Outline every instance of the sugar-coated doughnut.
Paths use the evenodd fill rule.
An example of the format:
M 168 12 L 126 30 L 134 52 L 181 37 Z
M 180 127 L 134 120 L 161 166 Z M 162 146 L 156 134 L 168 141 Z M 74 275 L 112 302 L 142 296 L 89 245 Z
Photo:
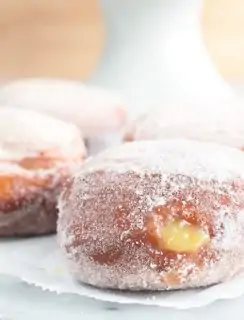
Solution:
M 239 273 L 244 268 L 244 154 L 236 149 L 218 145 L 187 140 L 173 140 L 159 141 L 139 141 L 125 144 L 88 160 L 62 193 L 59 203 L 58 236 L 60 245 L 66 256 L 71 273 L 77 280 L 97 287 L 134 290 L 155 290 L 176 289 L 205 286 L 224 281 Z
M 243 107 L 238 106 L 221 105 L 203 106 L 188 104 L 190 105 L 169 105 L 165 104 L 159 108 L 141 115 L 127 124 L 124 129 L 124 141 L 145 140 L 155 140 L 177 138 L 182 138 L 208 142 L 218 143 L 237 148 L 244 149 L 244 129 L 243 127 L 244 111 Z
M 121 98 L 107 90 L 92 86 L 85 85 L 78 81 L 47 78 L 28 78 L 17 80 L 7 83 L 0 88 L 0 104 L 10 106 L 15 106 L 47 114 L 58 118 L 65 121 L 69 121 L 77 125 L 84 135 L 89 135 L 98 134 L 104 131 L 117 129 L 124 125 L 126 114 Z
M 50 233 L 56 231 L 57 209 L 57 197 L 59 196 L 62 186 L 73 173 L 75 168 L 82 163 L 86 155 L 86 151 L 79 130 L 74 126 L 59 120 L 31 111 L 12 108 L 0 107 L 0 236 L 35 235 Z

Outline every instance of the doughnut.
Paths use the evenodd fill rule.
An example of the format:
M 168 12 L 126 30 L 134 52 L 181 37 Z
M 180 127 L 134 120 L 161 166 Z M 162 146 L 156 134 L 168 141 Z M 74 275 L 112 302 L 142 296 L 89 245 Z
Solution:
M 23 110 L 12 107 L 0 107 L 0 237 L 13 236 L 25 236 L 38 235 L 52 233 L 56 231 L 57 212 L 57 199 L 63 186 L 76 169 L 83 161 L 86 155 L 86 151 L 79 131 L 75 126 L 42 114 L 27 110 Z
M 66 258 L 69 271 L 76 280 L 96 287 L 125 290 L 164 290 L 202 287 L 225 281 L 238 274 L 244 268 L 244 155 L 240 150 L 215 144 L 181 139 L 170 139 L 159 141 L 136 141 L 108 150 L 86 161 L 82 167 L 67 184 L 59 200 L 58 237 L 59 244 Z
M 190 105 L 164 105 L 160 108 L 141 115 L 124 126 L 123 133 L 124 141 L 145 140 L 175 139 L 180 138 L 217 143 L 241 149 L 244 149 L 244 136 L 243 121 L 244 117 L 243 108 L 226 105 L 221 105 L 221 109 L 215 106 L 194 106 Z
M 0 104 L 7 106 L 15 106 L 47 114 L 65 121 L 69 121 L 75 124 L 82 132 L 85 137 L 90 136 L 108 131 L 118 130 L 125 123 L 126 115 L 123 102 L 119 96 L 104 89 L 82 84 L 81 82 L 76 81 L 47 78 L 27 78 L 25 79 L 19 79 L 2 85 L 0 92 Z

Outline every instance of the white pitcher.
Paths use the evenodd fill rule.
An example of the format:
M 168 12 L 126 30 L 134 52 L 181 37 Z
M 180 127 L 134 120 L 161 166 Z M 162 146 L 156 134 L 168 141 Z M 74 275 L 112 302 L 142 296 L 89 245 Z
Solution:
M 142 109 L 164 101 L 210 101 L 213 102 L 232 101 L 234 96 L 230 87 L 217 72 L 206 50 L 201 34 L 201 0 L 189 0 L 185 1 L 179 0 L 99 0 L 103 11 L 107 34 L 105 51 L 101 63 L 90 82 L 107 87 L 118 91 L 125 95 L 131 105 Z

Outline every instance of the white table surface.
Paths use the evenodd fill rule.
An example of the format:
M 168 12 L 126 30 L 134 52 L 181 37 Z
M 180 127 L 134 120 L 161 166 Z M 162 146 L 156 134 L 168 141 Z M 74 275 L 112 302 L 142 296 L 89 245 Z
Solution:
M 1 320 L 37 320 L 42 319 L 51 320 L 55 319 L 62 320 L 76 320 L 85 319 L 98 320 L 103 319 L 110 320 L 119 319 L 128 320 L 137 318 L 141 320 L 148 319 L 168 319 L 172 320 L 177 319 L 186 320 L 205 319 L 205 317 L 209 320 L 225 320 L 229 319 L 240 320 L 244 318 L 244 297 L 227 301 L 220 301 L 206 307 L 183 311 L 168 309 L 157 307 L 151 307 L 131 305 L 120 305 L 112 303 L 107 303 L 81 297 L 74 295 L 58 295 L 54 293 L 44 292 L 38 288 L 30 286 L 15 279 L 1 276 L 0 279 L 0 306 Z

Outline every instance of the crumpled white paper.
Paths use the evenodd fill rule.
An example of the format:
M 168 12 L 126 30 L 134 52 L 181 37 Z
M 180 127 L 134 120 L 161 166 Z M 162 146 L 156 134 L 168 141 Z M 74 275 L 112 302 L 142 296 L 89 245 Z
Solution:
M 202 289 L 181 291 L 163 292 L 136 293 L 119 291 L 105 290 L 98 289 L 75 282 L 68 273 L 65 261 L 60 251 L 56 242 L 56 236 L 48 236 L 48 237 L 8 240 L 0 240 L 0 273 L 15 276 L 30 284 L 40 287 L 44 290 L 48 290 L 59 293 L 69 293 L 94 298 L 100 300 L 128 304 L 133 304 L 154 305 L 182 309 L 186 309 L 204 306 L 220 299 L 232 299 L 244 294 L 244 277 L 238 277 L 226 283 Z

